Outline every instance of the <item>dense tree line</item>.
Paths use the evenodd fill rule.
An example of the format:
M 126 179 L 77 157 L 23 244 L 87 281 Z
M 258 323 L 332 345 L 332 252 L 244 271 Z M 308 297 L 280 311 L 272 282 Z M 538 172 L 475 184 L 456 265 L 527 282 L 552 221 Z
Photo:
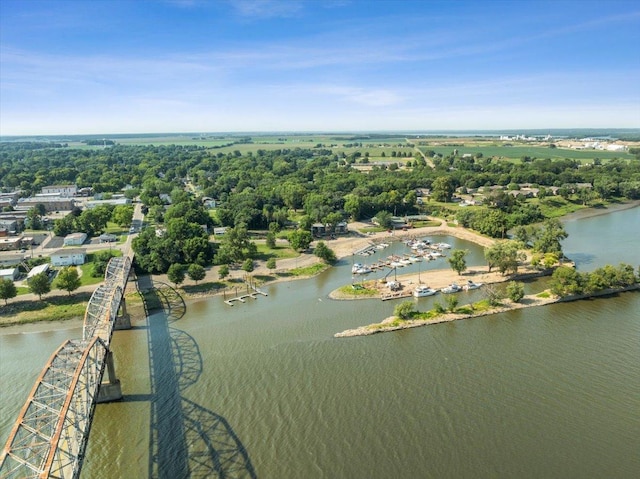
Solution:
M 86 233 L 89 237 L 97 235 L 103 232 L 106 227 L 108 222 L 111 221 L 122 227 L 126 227 L 131 223 L 133 216 L 133 206 L 121 205 L 116 206 L 107 204 L 96 206 L 95 208 L 83 210 L 76 208 L 64 217 L 55 221 L 53 231 L 58 236 L 65 236 L 74 232 L 81 232 Z
M 400 216 L 432 211 L 428 204 L 417 204 L 416 189 L 431 189 L 433 201 L 450 202 L 456 188 L 479 190 L 497 184 L 513 190 L 520 183 L 529 183 L 540 188 L 541 196 L 547 195 L 550 186 L 558 187 L 561 194 L 571 195 L 571 185 L 588 182 L 592 187 L 582 200 L 587 204 L 595 198 L 640 198 L 640 161 L 614 160 L 584 165 L 573 159 L 560 160 L 524 158 L 520 161 L 499 161 L 491 157 L 430 154 L 433 168 L 421 156 L 394 167 L 372 163 L 368 171 L 362 172 L 353 165 L 366 159 L 366 152 L 350 159 L 332 150 L 333 145 L 310 148 L 284 148 L 243 153 L 238 150 L 228 153 L 201 146 L 115 146 L 93 149 L 54 148 L 46 144 L 4 143 L 0 146 L 0 185 L 4 190 L 21 189 L 26 196 L 39 192 L 43 186 L 56 183 L 74 183 L 79 187 L 92 187 L 96 193 L 116 193 L 128 185 L 131 196 L 139 193 L 149 220 L 159 226 L 142 232 L 134 244 L 141 266 L 149 271 L 166 272 L 170 264 L 200 264 L 240 262 L 253 258 L 255 252 L 247 241 L 246 232 L 252 229 L 267 229 L 272 223 L 281 228 L 296 222 L 300 229 L 289 236 L 296 249 L 305 249 L 310 241 L 305 233 L 315 221 L 323 223 L 331 230 L 343 219 L 363 220 L 376 216 L 389 220 L 391 215 Z M 538 206 L 502 191 L 489 193 L 484 207 L 460 209 L 457 218 L 460 223 L 493 237 L 504 238 L 509 229 L 543 221 L 544 217 Z M 107 220 L 127 224 L 115 218 L 116 210 L 98 209 L 75 212 L 55 224 L 57 235 L 79 230 L 94 235 L 103 230 Z M 240 233 L 233 242 L 217 244 L 217 251 L 209 242 L 206 230 L 215 224 L 230 227 L 233 234 Z M 520 228 L 521 242 L 534 244 L 550 240 Z M 218 205 L 214 220 L 196 196 L 214 198 Z M 549 254 L 548 246 L 539 245 L 539 250 Z
M 640 270 L 636 276 L 633 266 L 623 263 L 616 267 L 611 265 L 607 265 L 590 272 L 581 273 L 570 267 L 562 266 L 556 269 L 553 274 L 550 284 L 551 292 L 559 296 L 567 296 L 574 295 L 591 294 L 610 289 L 623 288 L 634 284 L 640 281 Z
M 418 213 L 418 206 L 411 196 L 416 188 L 431 188 L 436 199 L 448 201 L 456 187 L 481 188 L 486 186 L 528 183 L 543 187 L 580 183 L 592 183 L 594 193 L 604 199 L 621 197 L 640 198 L 640 161 L 615 160 L 584 165 L 574 160 L 529 159 L 519 162 L 500 161 L 485 157 L 435 156 L 433 170 L 421 159 L 410 163 L 411 167 L 391 170 L 384 165 L 374 167 L 367 173 L 360 172 L 329 149 L 280 149 L 268 151 L 224 153 L 200 146 L 114 146 L 106 149 L 24 148 L 19 144 L 8 143 L 0 145 L 0 186 L 5 189 L 20 188 L 27 195 L 38 192 L 44 186 L 55 183 L 74 183 L 81 187 L 92 187 L 97 192 L 118 192 L 127 184 L 144 193 L 145 204 L 163 204 L 158 195 L 182 187 L 187 177 L 203 194 L 221 200 L 220 223 L 229 226 L 243 223 L 249 228 L 266 227 L 272 220 L 284 225 L 291 209 L 302 210 L 316 222 L 330 213 L 337 212 L 354 219 L 370 218 L 382 209 L 398 215 Z M 511 226 L 539 220 L 540 213 L 508 195 L 492 199 L 491 206 L 505 213 Z

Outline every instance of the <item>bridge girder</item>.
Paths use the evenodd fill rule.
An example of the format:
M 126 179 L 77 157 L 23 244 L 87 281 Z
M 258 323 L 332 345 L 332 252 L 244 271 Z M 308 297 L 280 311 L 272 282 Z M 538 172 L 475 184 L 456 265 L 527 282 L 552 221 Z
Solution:
M 21 478 L 78 477 L 85 451 L 99 387 L 103 377 L 108 347 L 100 337 L 89 340 L 67 340 L 53 355 L 45 366 L 17 420 L 5 447 L 0 468 L 1 478 Z
M 116 316 L 124 294 L 132 262 L 132 255 L 124 258 L 112 258 L 108 265 L 104 283 L 97 288 L 92 295 L 85 313 L 82 339 L 66 341 L 51 357 L 39 377 L 23 407 L 0 457 L 0 479 L 37 478 L 75 478 L 79 477 L 100 386 L 106 365 L 106 361 Z

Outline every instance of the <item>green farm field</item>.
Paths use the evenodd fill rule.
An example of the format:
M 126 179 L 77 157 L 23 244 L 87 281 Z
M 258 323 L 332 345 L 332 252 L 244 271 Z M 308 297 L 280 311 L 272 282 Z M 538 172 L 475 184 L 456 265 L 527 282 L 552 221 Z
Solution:
M 400 135 L 386 135 L 314 134 L 222 134 L 218 135 L 208 134 L 187 133 L 183 134 L 151 135 L 126 135 L 122 137 L 110 136 L 119 145 L 178 145 L 183 146 L 192 145 L 205 147 L 224 154 L 238 152 L 244 155 L 250 152 L 255 153 L 259 150 L 293 149 L 298 148 L 306 149 L 321 148 L 331 150 L 333 154 L 349 156 L 357 152 L 364 156 L 368 153 L 370 161 L 394 161 L 403 162 L 404 158 L 392 156 L 392 152 L 403 153 L 410 158 L 415 154 L 414 144 L 423 152 L 432 151 L 447 156 L 457 149 L 459 155 L 480 153 L 484 156 L 509 160 L 519 160 L 523 157 L 559 159 L 569 158 L 584 162 L 592 161 L 597 158 L 604 161 L 615 159 L 631 160 L 634 156 L 626 152 L 616 152 L 597 150 L 580 150 L 561 148 L 551 148 L 545 145 L 516 144 L 512 146 L 506 146 L 496 139 L 462 138 L 430 138 L 427 142 L 423 139 L 407 138 Z M 89 146 L 78 141 L 70 141 L 69 146 L 75 148 L 102 148 L 102 146 Z
M 627 160 L 633 159 L 634 156 L 625 152 L 616 152 L 596 150 L 580 150 L 556 148 L 551 148 L 544 146 L 501 146 L 493 145 L 489 146 L 479 145 L 474 145 L 470 146 L 420 146 L 421 151 L 425 152 L 431 150 L 443 155 L 448 155 L 452 153 L 454 149 L 458 149 L 458 155 L 482 153 L 483 157 L 492 157 L 508 159 L 519 159 L 525 156 L 544 159 L 548 158 L 553 159 L 564 159 L 568 158 L 583 161 L 588 161 L 598 158 L 602 160 L 610 160 L 615 158 Z

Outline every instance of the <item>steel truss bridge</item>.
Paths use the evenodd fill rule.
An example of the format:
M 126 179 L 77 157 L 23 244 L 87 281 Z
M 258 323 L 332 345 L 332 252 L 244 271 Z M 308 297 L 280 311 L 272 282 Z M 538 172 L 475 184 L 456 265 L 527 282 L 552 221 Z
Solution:
M 92 294 L 85 312 L 82 339 L 65 341 L 45 365 L 17 419 L 0 458 L 0 479 L 33 478 L 79 478 L 96 403 L 122 398 L 109 345 L 117 320 L 129 322 L 124 299 L 124 294 L 132 264 L 133 255 L 110 259 L 107 266 L 104 282 Z M 108 373 L 109 382 L 102 384 L 105 368 Z M 121 305 L 123 314 L 118 316 Z

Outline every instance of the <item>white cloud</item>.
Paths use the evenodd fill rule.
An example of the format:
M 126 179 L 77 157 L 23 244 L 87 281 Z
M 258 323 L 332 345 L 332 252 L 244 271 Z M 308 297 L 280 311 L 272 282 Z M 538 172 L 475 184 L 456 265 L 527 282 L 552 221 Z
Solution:
M 246 18 L 262 18 L 285 17 L 291 17 L 300 13 L 303 8 L 302 2 L 298 0 L 231 0 L 230 4 L 239 15 Z

